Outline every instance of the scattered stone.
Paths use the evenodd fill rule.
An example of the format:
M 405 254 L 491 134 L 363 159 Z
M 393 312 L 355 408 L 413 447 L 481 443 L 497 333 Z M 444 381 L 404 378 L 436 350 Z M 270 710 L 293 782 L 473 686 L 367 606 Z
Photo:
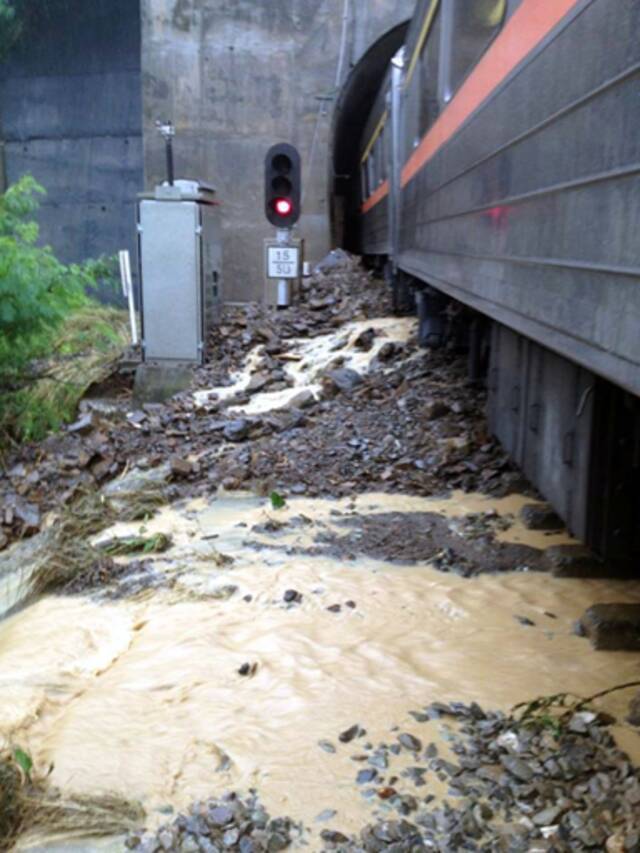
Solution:
M 546 549 L 544 553 L 553 575 L 557 577 L 580 578 L 596 578 L 611 577 L 611 567 L 607 565 L 597 557 L 586 547 L 578 545 L 556 545 Z
M 534 773 L 530 766 L 524 761 L 516 757 L 507 755 L 500 758 L 502 764 L 511 774 L 521 781 L 525 782 L 529 782 L 533 779 Z
M 34 504 L 21 501 L 16 501 L 13 507 L 13 511 L 15 518 L 21 522 L 26 531 L 36 531 L 40 528 L 41 518 L 38 507 Z
M 286 409 L 308 409 L 314 406 L 317 401 L 315 395 L 309 390 L 303 390 L 291 398 L 288 403 Z
M 230 421 L 224 426 L 223 433 L 225 440 L 232 442 L 240 442 L 246 439 L 249 435 L 250 423 L 245 419 L 238 419 L 236 420 Z
M 430 421 L 439 419 L 448 414 L 450 410 L 448 405 L 444 402 L 439 400 L 431 400 L 426 403 L 421 410 L 420 415 L 424 420 Z
M 393 358 L 397 355 L 399 351 L 399 347 L 393 342 L 385 342 L 378 351 L 377 356 L 378 359 L 383 362 L 387 362 Z
M 520 511 L 520 516 L 523 523 L 526 528 L 532 530 L 548 531 L 561 530 L 564 528 L 564 524 L 553 508 L 547 504 L 525 504 Z
M 595 649 L 609 651 L 640 651 L 640 604 L 617 604 L 598 604 L 589 608 L 581 618 L 581 623 L 586 634 Z
M 535 622 L 529 618 L 525 616 L 515 614 L 514 618 L 523 626 L 530 627 L 535 626 Z
M 262 373 L 257 373 L 252 375 L 245 389 L 249 393 L 254 393 L 263 389 L 268 384 L 269 380 L 268 374 Z
M 175 457 L 170 458 L 170 468 L 172 476 L 178 478 L 185 478 L 191 476 L 194 472 L 194 466 L 192 462 L 186 459 Z
M 302 602 L 303 598 L 302 594 L 296 590 L 292 589 L 289 589 L 284 592 L 283 599 L 286 603 L 294 603 L 298 604 Z
M 401 745 L 406 749 L 414 752 L 418 752 L 422 749 L 422 745 L 421 741 L 410 733 L 403 733 L 398 736 L 398 740 Z
M 332 819 L 336 816 L 337 812 L 335 809 L 325 809 L 316 816 L 315 821 L 320 822 L 325 822 Z
M 344 844 L 350 839 L 342 833 L 337 831 L 327 830 L 323 830 L 321 833 L 322 840 L 333 845 L 336 844 Z
M 93 430 L 96 425 L 96 416 L 94 412 L 88 412 L 66 427 L 66 431 L 70 433 L 77 433 L 83 435 L 85 435 L 93 431 Z
M 355 339 L 353 343 L 356 348 L 366 352 L 370 351 L 373 345 L 374 340 L 376 336 L 376 330 L 373 328 L 369 328 L 362 331 Z
M 332 742 L 327 740 L 322 740 L 318 741 L 318 745 L 326 752 L 332 754 L 336 753 L 336 748 Z
M 257 662 L 252 663 L 246 662 L 240 666 L 238 670 L 238 674 L 245 677 L 252 677 L 257 671 L 258 666 Z
M 357 775 L 356 780 L 357 784 L 364 784 L 369 783 L 376 779 L 378 775 L 376 768 L 366 768 L 359 771 Z
M 350 368 L 340 368 L 332 371 L 322 378 L 322 385 L 325 396 L 332 397 L 339 393 L 349 394 L 363 382 L 361 375 L 356 371 Z
M 340 733 L 338 738 L 341 743 L 348 743 L 357 737 L 362 737 L 366 732 L 359 724 L 355 724 L 350 727 L 341 733 Z
M 338 613 L 341 612 L 341 605 L 339 604 L 334 604 L 327 607 L 327 611 L 334 613 Z

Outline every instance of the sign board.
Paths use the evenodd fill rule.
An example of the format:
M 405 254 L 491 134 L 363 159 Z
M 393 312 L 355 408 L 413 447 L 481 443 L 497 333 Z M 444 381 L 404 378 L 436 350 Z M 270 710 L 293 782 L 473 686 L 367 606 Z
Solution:
M 297 279 L 300 275 L 300 248 L 283 245 L 267 245 L 267 278 L 274 279 Z

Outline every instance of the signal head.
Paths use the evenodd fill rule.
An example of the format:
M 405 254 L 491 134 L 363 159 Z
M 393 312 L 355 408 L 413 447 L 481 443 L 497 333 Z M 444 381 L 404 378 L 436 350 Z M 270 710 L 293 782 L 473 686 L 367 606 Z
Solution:
M 281 143 L 273 146 L 268 152 L 265 159 L 265 213 L 269 222 L 279 228 L 287 228 L 296 223 L 300 215 L 301 177 L 300 157 L 296 148 L 288 143 Z

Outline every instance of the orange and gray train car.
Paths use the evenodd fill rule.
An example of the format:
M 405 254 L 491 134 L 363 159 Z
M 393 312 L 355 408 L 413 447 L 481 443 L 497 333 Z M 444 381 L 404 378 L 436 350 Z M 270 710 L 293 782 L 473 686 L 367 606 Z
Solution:
M 517 463 L 563 517 L 570 529 L 618 570 L 640 574 L 640 0 L 421 0 L 360 127 L 357 178 L 346 182 L 358 230 L 353 248 L 385 264 L 397 297 L 409 287 L 417 297 L 423 341 L 435 345 L 443 341 L 445 304 L 461 307 L 469 319 L 475 368 L 485 333 L 490 426 Z

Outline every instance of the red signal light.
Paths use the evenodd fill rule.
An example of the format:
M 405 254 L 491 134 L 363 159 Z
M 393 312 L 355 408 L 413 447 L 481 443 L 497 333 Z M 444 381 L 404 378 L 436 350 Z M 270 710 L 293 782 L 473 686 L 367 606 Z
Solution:
M 293 206 L 291 200 L 280 198 L 276 200 L 274 205 L 276 213 L 280 216 L 285 217 L 289 216 L 292 211 Z

